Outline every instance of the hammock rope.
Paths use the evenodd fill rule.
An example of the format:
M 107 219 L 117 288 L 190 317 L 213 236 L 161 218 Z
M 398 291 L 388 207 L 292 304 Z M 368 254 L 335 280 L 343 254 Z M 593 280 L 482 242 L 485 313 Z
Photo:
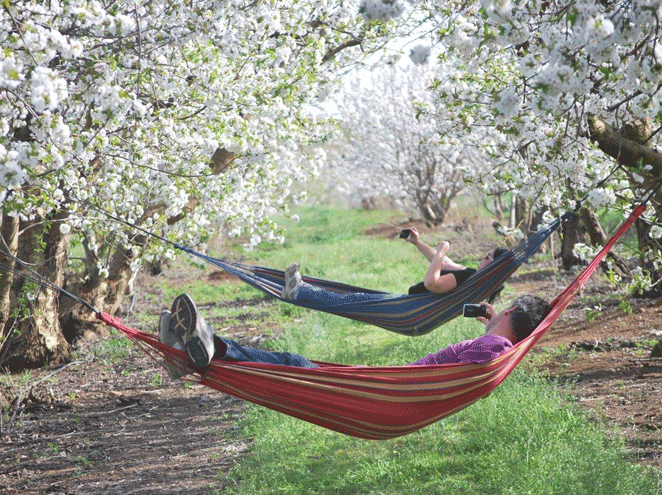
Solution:
M 646 207 L 642 204 L 635 208 L 629 217 L 591 262 L 551 304 L 552 309 L 531 335 L 491 361 L 481 364 L 456 363 L 443 365 L 370 367 L 318 362 L 319 368 L 299 368 L 280 365 L 244 362 L 234 363 L 214 360 L 205 369 L 192 367 L 184 353 L 159 342 L 154 336 L 131 328 L 105 313 L 99 313 L 98 317 L 107 324 L 118 329 L 152 356 L 158 355 L 181 369 L 192 373 L 198 383 L 263 406 L 344 434 L 367 439 L 383 440 L 409 434 L 463 409 L 489 394 L 502 382 L 552 325 L 586 283 L 615 243 L 643 212 Z

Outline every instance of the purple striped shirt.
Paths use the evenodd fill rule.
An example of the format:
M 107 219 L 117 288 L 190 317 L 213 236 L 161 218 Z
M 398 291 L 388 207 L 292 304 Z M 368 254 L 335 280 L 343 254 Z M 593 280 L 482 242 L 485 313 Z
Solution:
M 481 364 L 489 361 L 495 358 L 508 349 L 512 347 L 511 341 L 504 337 L 496 335 L 486 334 L 476 339 L 466 340 L 449 346 L 414 362 L 410 365 L 428 365 L 452 363 L 470 363 Z

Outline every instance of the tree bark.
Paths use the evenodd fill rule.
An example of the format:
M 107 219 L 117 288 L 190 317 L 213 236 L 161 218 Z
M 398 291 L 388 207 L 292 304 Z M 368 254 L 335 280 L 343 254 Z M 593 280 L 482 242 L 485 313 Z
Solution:
M 602 246 L 607 242 L 607 238 L 596 214 L 584 207 L 579 210 L 579 216 L 581 220 L 592 246 Z M 607 256 L 611 259 L 616 272 L 621 278 L 632 279 L 632 274 L 626 264 L 618 255 L 610 251 Z M 605 273 L 609 271 L 609 267 L 606 261 L 602 261 L 601 266 Z
M 581 261 L 574 253 L 574 245 L 584 241 L 584 232 L 581 226 L 580 218 L 576 215 L 573 215 L 567 222 L 563 222 L 561 226 L 561 257 L 564 270 L 569 270 L 572 266 L 579 265 Z
M 591 115 L 588 119 L 590 137 L 598 146 L 603 152 L 617 160 L 621 164 L 631 169 L 637 169 L 648 165 L 652 168 L 648 173 L 650 179 L 659 178 L 662 170 L 662 154 L 658 152 L 650 147 L 623 136 L 620 132 L 612 127 L 597 116 Z M 644 141 L 640 135 L 636 138 L 640 141 Z M 633 133 L 628 133 L 632 137 Z
M 108 277 L 102 277 L 94 265 L 88 264 L 88 268 L 85 273 L 78 277 L 70 279 L 67 284 L 67 289 L 71 292 L 79 295 L 98 309 L 111 315 L 115 314 L 119 311 L 133 275 L 131 265 L 146 242 L 145 238 L 141 236 L 136 242 L 136 247 L 127 249 L 114 246 L 110 261 Z M 101 322 L 85 307 L 76 302 L 64 301 L 61 308 L 62 327 L 65 338 L 70 342 L 78 338 L 91 338 L 108 335 L 108 328 Z
M 504 220 L 503 211 L 502 200 L 502 196 L 500 193 L 496 193 L 493 197 L 493 201 L 496 221 L 502 224 Z
M 2 366 L 10 370 L 41 367 L 47 364 L 57 365 L 66 362 L 70 359 L 70 349 L 61 332 L 58 315 L 58 293 L 38 287 L 16 277 L 12 285 L 17 313 L 17 320 L 10 318 L 3 329 L 5 333 L 12 330 L 4 344 Z M 61 222 L 67 218 L 68 213 L 64 211 L 56 211 L 47 216 L 38 217 L 29 221 L 20 221 L 20 232 L 17 247 L 17 257 L 27 262 L 44 277 L 58 285 L 62 285 L 67 258 L 68 236 L 63 235 L 60 230 Z
M 10 216 L 3 213 L 1 217 L 0 235 L 2 239 L 2 251 L 7 251 L 10 255 L 15 255 L 18 249 L 18 239 L 19 219 L 15 216 Z M 0 274 L 0 329 L 2 329 L 10 318 L 11 306 L 11 289 L 14 279 L 13 275 L 8 269 Z M 13 269 L 15 265 L 14 259 L 1 253 L 0 254 L 0 262 L 7 266 L 8 268 Z
M 603 152 L 617 160 L 621 164 L 636 171 L 644 177 L 644 187 L 654 184 L 662 174 L 662 154 L 653 149 L 650 140 L 652 133 L 652 126 L 650 120 L 635 120 L 630 124 L 624 125 L 621 133 L 596 116 L 589 116 L 588 120 L 590 137 Z M 645 258 L 645 253 L 649 250 L 653 250 L 656 254 L 660 253 L 660 239 L 652 240 L 649 235 L 650 231 L 650 224 L 644 220 L 638 219 L 635 224 L 637 232 L 639 248 L 642 255 L 642 267 L 650 273 L 653 284 L 652 289 L 642 294 L 641 297 L 661 297 L 662 289 L 660 282 L 662 275 L 661 271 Z M 662 193 L 658 190 L 654 195 L 654 204 L 660 205 L 662 200 Z M 655 217 L 657 222 L 662 221 L 662 208 L 657 208 Z M 659 341 L 651 356 L 656 355 L 662 347 L 662 341 Z M 646 170 L 647 165 L 651 170 Z

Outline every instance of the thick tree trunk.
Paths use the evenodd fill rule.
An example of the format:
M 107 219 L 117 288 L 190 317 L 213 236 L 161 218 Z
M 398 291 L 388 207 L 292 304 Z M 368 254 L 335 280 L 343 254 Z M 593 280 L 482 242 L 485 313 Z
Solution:
M 647 174 L 644 178 L 646 185 L 651 185 L 662 176 L 662 154 L 652 148 L 650 140 L 652 133 L 652 126 L 650 120 L 635 120 L 632 124 L 624 125 L 620 132 L 609 125 L 597 116 L 589 116 L 588 120 L 590 137 L 603 152 L 615 159 L 621 164 L 636 171 L 647 170 Z M 652 240 L 649 235 L 651 226 L 641 218 L 636 224 L 639 247 L 642 254 L 642 267 L 649 272 L 654 285 L 651 290 L 640 295 L 644 297 L 660 297 L 662 293 L 661 285 L 662 273 L 654 264 L 646 259 L 645 254 L 648 250 L 652 250 L 659 254 L 660 239 Z M 659 190 L 654 196 L 654 204 L 661 205 L 662 195 Z M 655 217 L 659 223 L 662 219 L 662 209 L 658 207 Z M 654 350 L 652 355 L 656 355 L 662 347 L 661 340 Z
M 648 255 L 651 251 L 659 255 L 661 238 L 655 240 L 650 237 L 651 223 L 640 218 L 635 221 L 638 240 L 638 247 L 641 254 L 641 258 L 642 268 L 650 274 L 652 286 L 649 290 L 636 294 L 637 296 L 647 298 L 654 298 L 662 296 L 662 272 L 655 266 L 655 260 L 651 259 Z M 659 224 L 662 219 L 662 208 L 657 207 L 655 218 Z M 657 198 L 656 204 L 660 204 L 659 202 L 662 198 Z
M 515 213 L 516 215 L 515 220 L 516 222 L 514 226 L 515 228 L 519 228 L 522 233 L 527 237 L 530 230 L 530 211 L 528 203 L 523 197 L 517 196 L 515 204 Z
M 10 318 L 2 330 L 7 339 L 4 344 L 2 366 L 11 370 L 40 367 L 46 364 L 60 364 L 70 359 L 70 349 L 61 332 L 58 315 L 58 293 L 25 283 L 21 278 L 16 278 L 12 284 L 11 304 L 17 313 L 17 319 Z M 67 258 L 68 238 L 60 232 L 61 221 L 69 215 L 65 211 L 60 211 L 48 216 L 20 223 L 20 238 L 17 245 L 17 256 L 28 263 L 44 277 L 58 285 L 62 285 Z
M 19 218 L 15 216 L 9 216 L 3 213 L 1 218 L 0 235 L 2 238 L 2 250 L 8 249 L 9 254 L 15 255 L 18 249 Z M 13 274 L 8 271 L 2 271 L 0 274 L 0 329 L 4 328 L 10 316 L 11 308 L 11 290 L 14 279 Z M 13 258 L 0 253 L 0 262 L 7 266 L 8 268 L 13 269 L 15 265 Z
M 605 234 L 596 215 L 587 208 L 584 207 L 569 221 L 562 224 L 562 248 L 561 255 L 564 269 L 568 270 L 571 266 L 581 264 L 581 261 L 574 254 L 574 246 L 578 243 L 587 243 L 595 247 L 604 245 L 607 239 Z M 631 278 L 631 272 L 622 259 L 618 256 L 610 252 L 607 256 L 612 260 L 616 273 L 620 276 L 626 278 Z M 606 273 L 609 269 L 608 264 L 604 262 L 600 265 Z
M 73 293 L 77 294 L 101 311 L 113 315 L 118 312 L 123 301 L 133 275 L 131 264 L 136 258 L 140 247 L 125 249 L 115 247 L 111 256 L 108 277 L 101 277 L 94 263 L 87 263 L 88 269 L 82 276 L 68 280 L 67 289 Z M 91 338 L 108 335 L 108 328 L 102 323 L 85 307 L 75 302 L 63 301 L 61 309 L 63 333 L 66 339 L 71 342 L 77 338 Z M 143 245 L 146 239 L 142 238 L 136 244 Z

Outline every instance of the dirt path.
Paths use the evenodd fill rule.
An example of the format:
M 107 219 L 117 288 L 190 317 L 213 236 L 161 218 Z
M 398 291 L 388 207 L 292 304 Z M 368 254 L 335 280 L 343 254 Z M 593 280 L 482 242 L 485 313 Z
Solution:
M 98 352 L 98 343 L 82 341 L 77 346 L 78 353 L 86 360 L 59 370 L 40 370 L 32 372 L 29 383 L 20 386 L 21 376 L 13 375 L 11 396 L 25 395 L 12 422 L 3 424 L 0 436 L 0 494 L 48 493 L 57 494 L 178 494 L 203 495 L 223 488 L 223 475 L 237 461 L 248 446 L 239 436 L 234 421 L 246 409 L 243 401 L 207 388 L 180 381 L 171 382 L 160 365 L 128 341 L 123 349 Z M 141 293 L 156 296 L 139 298 L 133 312 L 158 315 L 163 307 L 148 301 L 164 299 L 150 277 L 141 277 L 138 283 Z M 239 339 L 264 339 L 252 328 L 233 328 Z M 174 271 L 166 276 L 175 283 L 201 275 Z M 112 356 L 120 352 L 131 353 L 122 359 Z M 226 279 L 221 277 L 212 283 L 224 283 Z M 130 319 L 126 323 L 142 328 Z
M 24 397 L 11 424 L 2 424 L 0 452 L 0 493 L 107 494 L 206 494 L 223 488 L 223 475 L 242 455 L 248 444 L 238 439 L 234 419 L 241 415 L 245 404 L 241 401 L 202 387 L 170 382 L 156 363 L 136 348 L 123 360 L 113 360 L 93 355 L 93 344 L 82 344 L 79 353 L 89 361 L 74 364 L 44 379 L 54 369 L 32 373 L 29 383 L 21 384 L 21 376 L 12 377 L 14 396 L 42 378 Z M 660 467 L 662 445 L 662 360 L 647 359 L 652 347 L 662 332 L 662 307 L 658 301 L 633 301 L 633 313 L 627 316 L 614 305 L 607 303 L 604 287 L 589 285 L 583 294 L 604 299 L 603 309 L 596 319 L 589 323 L 579 297 L 532 352 L 539 367 L 561 382 L 563 389 L 598 419 L 614 426 L 624 434 L 634 460 Z M 544 274 L 536 276 L 514 276 L 509 283 L 516 293 L 536 292 L 553 298 L 573 277 Z M 245 328 L 244 339 L 255 339 L 255 329 Z M 214 283 L 229 283 L 224 277 L 217 277 Z M 148 314 L 158 314 L 159 308 L 151 307 Z
M 243 411 L 243 401 L 197 386 L 189 387 L 184 383 L 165 382 L 161 384 L 154 378 L 163 375 L 158 365 L 140 351 L 123 362 L 107 365 L 101 360 L 74 365 L 33 389 L 22 403 L 22 410 L 12 425 L 4 425 L 0 455 L 0 493 L 109 494 L 149 493 L 160 494 L 208 494 L 212 487 L 220 488 L 218 474 L 228 469 L 247 446 L 237 440 L 233 419 Z

